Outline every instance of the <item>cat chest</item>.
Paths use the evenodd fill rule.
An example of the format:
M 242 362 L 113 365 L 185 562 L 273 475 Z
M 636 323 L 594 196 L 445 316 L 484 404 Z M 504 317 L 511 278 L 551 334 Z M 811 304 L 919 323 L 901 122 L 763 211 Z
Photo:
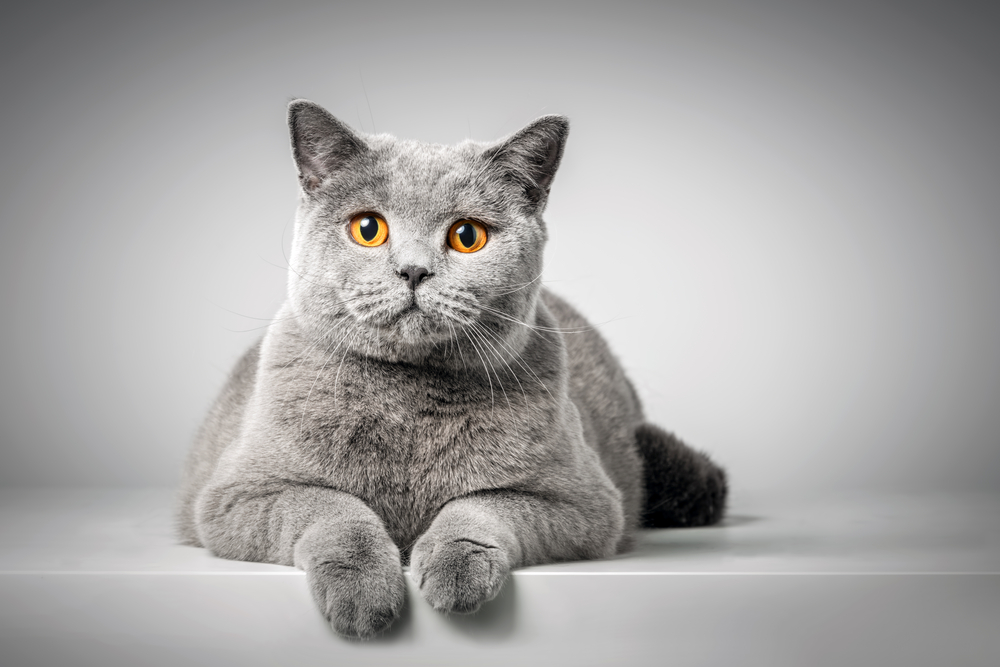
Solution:
M 383 519 L 392 536 L 400 543 L 409 543 L 425 529 L 443 504 L 453 498 L 482 490 L 515 487 L 532 475 L 537 463 L 537 446 L 525 425 L 524 415 L 505 405 L 506 411 L 476 402 L 441 401 L 426 395 L 397 393 L 395 397 L 383 394 L 379 401 L 369 394 L 359 395 L 348 388 L 334 405 L 328 405 L 313 422 L 302 452 L 312 474 L 317 474 L 329 485 L 361 498 Z

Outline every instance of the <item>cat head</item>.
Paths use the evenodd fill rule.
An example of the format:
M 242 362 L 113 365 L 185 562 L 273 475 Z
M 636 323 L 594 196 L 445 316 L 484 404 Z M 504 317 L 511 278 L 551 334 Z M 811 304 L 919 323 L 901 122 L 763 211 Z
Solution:
M 524 343 L 538 298 L 546 231 L 541 215 L 569 132 L 566 117 L 545 115 L 509 137 L 493 143 L 466 141 L 452 147 L 357 133 L 316 104 L 299 99 L 289 105 L 289 127 L 301 192 L 290 264 L 289 297 L 296 318 L 309 333 L 360 353 L 389 360 L 417 362 L 439 356 L 455 342 L 516 350 Z

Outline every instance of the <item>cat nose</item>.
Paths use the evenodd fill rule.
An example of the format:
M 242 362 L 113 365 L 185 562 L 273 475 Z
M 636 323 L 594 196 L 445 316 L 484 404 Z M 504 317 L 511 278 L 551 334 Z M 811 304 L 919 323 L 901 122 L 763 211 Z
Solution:
M 415 290 L 422 280 L 431 275 L 426 268 L 410 265 L 404 267 L 399 270 L 400 277 L 407 281 L 411 290 Z

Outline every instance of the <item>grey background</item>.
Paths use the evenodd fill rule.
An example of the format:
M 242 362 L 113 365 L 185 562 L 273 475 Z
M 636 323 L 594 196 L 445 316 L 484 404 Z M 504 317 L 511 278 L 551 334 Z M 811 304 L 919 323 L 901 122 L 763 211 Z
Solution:
M 6 8 L 0 26 L 0 438 L 0 483 L 7 485 L 173 485 L 192 435 L 232 362 L 258 335 L 281 301 L 296 189 L 284 122 L 285 104 L 293 97 L 309 97 L 360 129 L 437 142 L 497 138 L 544 113 L 567 113 L 574 126 L 546 217 L 551 229 L 544 280 L 599 324 L 632 375 L 651 417 L 728 466 L 737 491 L 848 493 L 853 490 L 996 489 L 1000 480 L 1000 126 L 1000 22 L 995 12 L 969 3 L 710 1 L 664 3 L 273 3 L 88 3 Z

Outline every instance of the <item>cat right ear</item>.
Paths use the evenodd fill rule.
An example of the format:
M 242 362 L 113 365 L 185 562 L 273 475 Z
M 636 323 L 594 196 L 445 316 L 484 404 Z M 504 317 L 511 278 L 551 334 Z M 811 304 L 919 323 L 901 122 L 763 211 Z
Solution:
M 496 165 L 507 172 L 511 178 L 522 186 L 524 194 L 533 207 L 542 206 L 547 198 L 557 169 L 561 160 L 569 129 L 569 121 L 565 116 L 547 115 L 537 119 L 521 130 L 503 140 L 484 154 L 488 162 Z
M 350 128 L 320 106 L 307 100 L 300 99 L 290 102 L 288 109 L 288 120 L 294 159 L 298 168 L 300 183 L 306 192 L 313 192 L 333 173 L 342 168 L 345 164 L 368 150 L 367 144 Z

